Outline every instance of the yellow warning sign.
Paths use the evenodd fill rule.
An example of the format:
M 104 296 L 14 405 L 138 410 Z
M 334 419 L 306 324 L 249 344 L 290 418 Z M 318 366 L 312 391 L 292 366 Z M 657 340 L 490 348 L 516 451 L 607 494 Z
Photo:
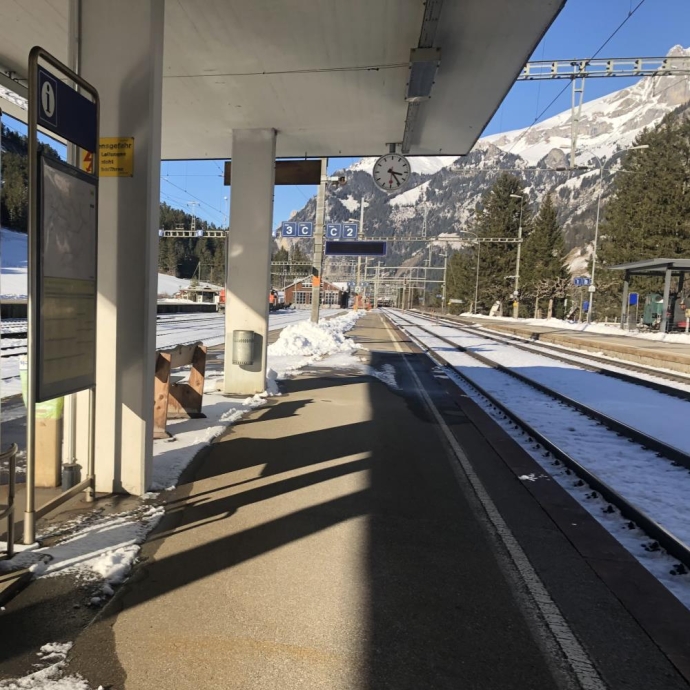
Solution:
M 99 171 L 101 177 L 133 177 L 134 137 L 106 137 L 100 138 L 99 153 Z
M 81 162 L 81 169 L 88 173 L 93 174 L 93 153 L 82 149 L 81 154 L 82 155 Z

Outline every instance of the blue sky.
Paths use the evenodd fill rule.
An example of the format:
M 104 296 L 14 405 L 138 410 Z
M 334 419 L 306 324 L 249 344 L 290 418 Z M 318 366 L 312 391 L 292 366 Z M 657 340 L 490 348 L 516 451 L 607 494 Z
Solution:
M 532 60 L 581 58 L 590 57 L 638 4 L 641 0 L 568 0 L 563 10 L 534 52 Z M 645 0 L 640 7 L 625 25 L 600 53 L 599 57 L 652 57 L 665 55 L 673 45 L 690 46 L 690 0 Z M 161 200 L 180 208 L 189 208 L 186 203 L 198 201 L 197 212 L 199 216 L 220 226 L 227 225 L 229 188 L 222 185 L 222 161 L 189 161 L 185 162 L 162 162 Z M 483 134 L 489 134 L 529 126 L 567 82 L 559 81 L 537 83 L 516 83 Z M 274 227 L 289 217 L 291 211 L 298 209 L 316 192 L 316 187 L 276 187 L 274 207 Z M 590 100 L 623 88 L 635 80 L 622 79 L 591 79 L 586 83 L 585 99 Z M 544 119 L 569 108 L 570 90 L 566 89 L 557 101 L 540 118 Z M 334 158 L 329 161 L 330 171 L 349 166 L 356 158 Z

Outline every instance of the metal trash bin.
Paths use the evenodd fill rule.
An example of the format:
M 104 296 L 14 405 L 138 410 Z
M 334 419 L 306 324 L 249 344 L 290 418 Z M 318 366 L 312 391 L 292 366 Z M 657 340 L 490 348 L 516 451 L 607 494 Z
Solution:
M 252 365 L 254 362 L 254 344 L 255 332 L 246 330 L 234 330 L 233 335 L 232 362 L 235 365 Z
M 81 482 L 81 466 L 76 463 L 64 463 L 62 466 L 62 490 L 66 491 Z

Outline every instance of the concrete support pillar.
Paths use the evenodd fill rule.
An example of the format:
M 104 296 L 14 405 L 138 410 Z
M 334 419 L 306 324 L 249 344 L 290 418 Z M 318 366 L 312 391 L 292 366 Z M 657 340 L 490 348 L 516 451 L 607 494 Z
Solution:
M 230 223 L 227 259 L 225 323 L 226 354 L 225 358 L 223 391 L 229 395 L 251 395 L 265 390 L 270 280 L 270 264 L 272 244 L 273 200 L 275 176 L 276 131 L 271 129 L 233 130 Z M 238 330 L 254 332 L 253 364 L 233 364 L 233 332 Z
M 665 272 L 665 276 L 662 311 L 662 318 L 660 326 L 660 332 L 665 333 L 668 325 L 668 318 L 667 313 L 669 308 L 670 298 L 670 289 L 672 274 L 671 268 L 667 268 Z
M 133 168 L 131 176 L 100 178 L 99 226 L 96 439 L 96 490 L 143 494 L 150 483 L 152 466 L 154 356 L 156 345 L 157 259 L 158 245 L 164 16 L 165 0 L 119 0 L 115 2 L 82 2 L 81 31 L 81 74 L 100 91 L 100 137 L 133 137 Z M 80 437 L 86 432 L 82 425 Z
M 623 286 L 623 291 L 621 307 L 621 318 L 620 329 L 628 329 L 628 319 L 629 297 L 629 274 L 626 270 L 625 274 Z

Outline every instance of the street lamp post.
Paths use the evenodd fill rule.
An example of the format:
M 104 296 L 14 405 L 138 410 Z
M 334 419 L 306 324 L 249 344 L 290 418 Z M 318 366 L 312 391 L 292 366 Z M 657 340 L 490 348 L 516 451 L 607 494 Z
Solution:
M 312 323 L 318 323 L 320 316 L 320 306 L 324 243 L 324 229 L 326 210 L 326 194 L 328 185 L 339 186 L 344 186 L 346 181 L 344 176 L 334 177 L 329 177 L 327 171 L 328 158 L 322 158 L 320 182 L 317 194 L 313 260 L 312 265 L 312 290 L 311 319 Z
M 479 283 L 480 261 L 480 254 L 481 242 L 478 235 L 472 231 L 464 230 L 459 230 L 459 234 L 464 234 L 471 235 L 474 239 L 474 241 L 477 246 L 477 251 L 476 272 L 475 281 L 474 302 L 473 313 L 478 314 L 478 287 Z
M 447 288 L 447 272 L 448 250 L 447 245 L 443 256 L 444 260 L 443 280 L 442 289 L 442 314 L 446 314 Z
M 603 180 L 604 172 L 608 164 L 612 162 L 615 157 L 629 151 L 636 150 L 648 149 L 650 145 L 640 145 L 638 146 L 630 147 L 616 152 L 602 165 L 600 157 L 592 156 L 597 160 L 600 173 L 599 180 L 599 186 L 595 226 L 595 234 L 593 246 L 592 261 L 591 280 L 589 288 L 589 306 L 587 312 L 587 323 L 591 323 L 592 321 L 594 295 L 596 291 L 595 282 L 595 270 L 597 258 L 600 212 L 603 187 Z
M 518 234 L 516 268 L 513 298 L 513 318 L 518 318 L 519 310 L 519 285 L 520 263 L 521 255 L 522 235 L 523 231 L 522 224 L 522 220 L 524 201 L 524 195 L 510 194 L 511 198 L 521 199 Z

